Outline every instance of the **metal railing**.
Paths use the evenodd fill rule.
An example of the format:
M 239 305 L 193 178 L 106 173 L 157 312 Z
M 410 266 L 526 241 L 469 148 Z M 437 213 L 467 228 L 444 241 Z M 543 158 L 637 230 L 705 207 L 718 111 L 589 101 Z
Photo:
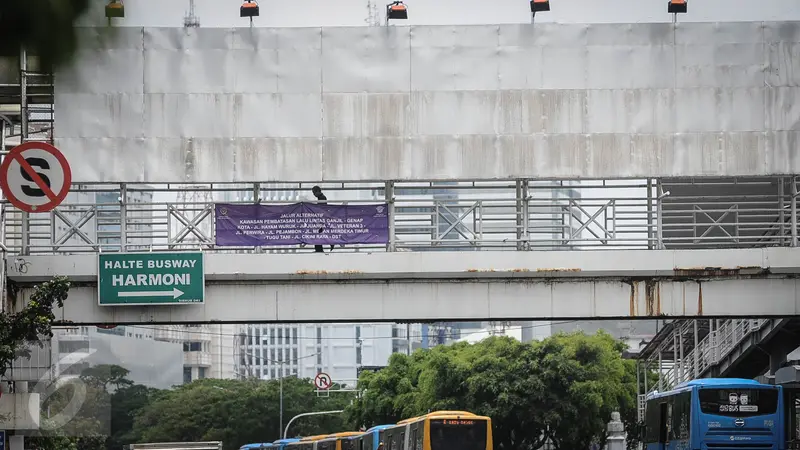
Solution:
M 387 202 L 390 206 L 390 241 L 388 245 L 346 245 L 335 252 L 383 251 L 476 250 L 518 251 L 543 250 L 640 249 L 781 246 L 797 245 L 796 180 L 788 181 L 795 188 L 790 194 L 783 179 L 769 199 L 745 199 L 732 195 L 684 195 L 671 197 L 658 180 L 561 182 L 520 180 L 503 182 L 402 182 L 321 184 L 331 204 L 349 204 Z M 214 244 L 214 202 L 287 204 L 311 200 L 310 189 L 315 183 L 251 184 L 144 185 L 140 184 L 76 184 L 65 202 L 50 213 L 24 214 L 14 208 L 6 208 L 4 246 L 12 253 L 35 254 L 186 249 L 226 252 L 306 252 L 297 245 L 260 248 L 225 247 Z

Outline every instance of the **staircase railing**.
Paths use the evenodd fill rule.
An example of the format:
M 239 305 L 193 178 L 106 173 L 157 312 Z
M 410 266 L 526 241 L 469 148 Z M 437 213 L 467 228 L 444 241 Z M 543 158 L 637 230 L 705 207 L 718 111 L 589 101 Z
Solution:
M 707 336 L 697 343 L 694 348 L 677 361 L 664 362 L 660 368 L 660 384 L 663 390 L 669 390 L 683 382 L 702 377 L 711 367 L 715 366 L 725 358 L 742 341 L 751 334 L 758 331 L 769 323 L 771 319 L 734 319 L 723 322 L 716 330 L 709 332 Z M 659 383 L 654 386 L 648 387 L 648 393 L 638 396 L 639 420 L 644 418 L 646 396 L 659 390 Z M 688 321 L 678 327 L 679 333 L 685 333 L 692 322 Z

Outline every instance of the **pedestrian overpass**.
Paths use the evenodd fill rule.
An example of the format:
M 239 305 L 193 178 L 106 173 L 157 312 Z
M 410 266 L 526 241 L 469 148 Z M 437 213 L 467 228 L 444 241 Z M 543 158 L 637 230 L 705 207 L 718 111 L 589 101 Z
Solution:
M 224 195 L 243 201 L 276 199 L 288 188 L 280 185 L 185 185 L 174 188 L 193 197 L 159 199 L 171 186 L 117 185 L 76 185 L 72 199 L 51 213 L 23 215 L 8 209 L 5 232 L 9 282 L 14 284 L 16 308 L 24 304 L 34 284 L 60 274 L 74 281 L 69 299 L 58 319 L 78 324 L 195 323 L 201 322 L 448 321 L 604 318 L 770 317 L 793 316 L 800 312 L 800 250 L 797 246 L 796 179 L 775 177 L 722 180 L 665 179 L 638 181 L 539 182 L 535 181 L 426 183 L 410 182 L 343 184 L 326 188 L 330 200 L 345 203 L 386 201 L 391 209 L 389 245 L 349 245 L 321 255 L 300 247 L 225 248 L 214 244 L 213 199 Z M 205 302 L 196 304 L 98 305 L 98 254 L 197 252 L 203 252 Z M 302 192 L 310 187 L 296 183 L 289 188 Z

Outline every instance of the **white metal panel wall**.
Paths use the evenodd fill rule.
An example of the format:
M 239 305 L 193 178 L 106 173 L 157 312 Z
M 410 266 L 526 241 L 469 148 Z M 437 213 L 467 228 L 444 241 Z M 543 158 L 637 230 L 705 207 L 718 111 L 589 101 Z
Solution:
M 78 64 L 57 76 L 56 142 L 73 163 L 75 181 L 291 181 L 542 177 L 553 178 L 770 175 L 800 173 L 800 152 L 797 147 L 800 120 L 800 23 L 743 23 L 637 24 L 566 24 L 267 29 L 263 28 L 121 28 L 112 49 L 90 44 L 81 54 Z M 90 38 L 97 30 L 83 29 Z

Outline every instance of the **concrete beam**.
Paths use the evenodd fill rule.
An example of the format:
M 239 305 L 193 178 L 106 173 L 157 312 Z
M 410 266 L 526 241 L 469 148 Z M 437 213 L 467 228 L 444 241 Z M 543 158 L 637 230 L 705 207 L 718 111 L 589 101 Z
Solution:
M 757 249 L 666 250 L 656 251 L 643 250 L 499 252 L 420 252 L 316 254 L 312 252 L 299 254 L 255 254 L 205 253 L 206 277 L 207 282 L 275 281 L 387 280 L 471 279 L 586 278 L 623 278 L 664 277 L 678 279 L 711 278 L 771 274 L 800 274 L 800 248 L 765 248 Z M 18 283 L 31 283 L 43 281 L 58 275 L 66 276 L 76 282 L 97 282 L 97 254 L 55 255 L 21 256 L 9 261 L 8 277 Z
M 792 316 L 800 314 L 800 280 L 780 278 L 757 278 L 708 281 L 610 281 L 588 279 L 464 280 L 376 281 L 328 281 L 309 283 L 285 282 L 243 282 L 207 285 L 204 305 L 155 306 L 148 307 L 126 306 L 116 307 L 98 306 L 96 288 L 92 286 L 74 287 L 64 308 L 56 314 L 59 320 L 79 324 L 118 323 L 122 324 L 224 322 L 228 323 L 279 322 L 423 321 L 534 320 L 600 318 L 626 318 L 643 319 L 667 316 L 676 318 L 705 316 L 724 317 Z M 27 301 L 32 289 L 22 289 L 22 300 Z
M 64 308 L 56 314 L 60 320 L 81 324 L 104 323 L 136 324 L 149 323 L 238 322 L 415 321 L 576 319 L 583 318 L 724 317 L 792 316 L 800 314 L 800 281 L 794 276 L 800 273 L 800 249 L 773 248 L 733 250 L 551 252 L 441 252 L 419 253 L 252 255 L 207 253 L 207 300 L 204 305 L 100 307 L 97 303 L 96 276 L 96 256 L 31 256 L 10 265 L 9 278 L 23 284 L 17 302 L 26 302 L 33 289 L 25 285 L 60 273 L 77 281 Z

